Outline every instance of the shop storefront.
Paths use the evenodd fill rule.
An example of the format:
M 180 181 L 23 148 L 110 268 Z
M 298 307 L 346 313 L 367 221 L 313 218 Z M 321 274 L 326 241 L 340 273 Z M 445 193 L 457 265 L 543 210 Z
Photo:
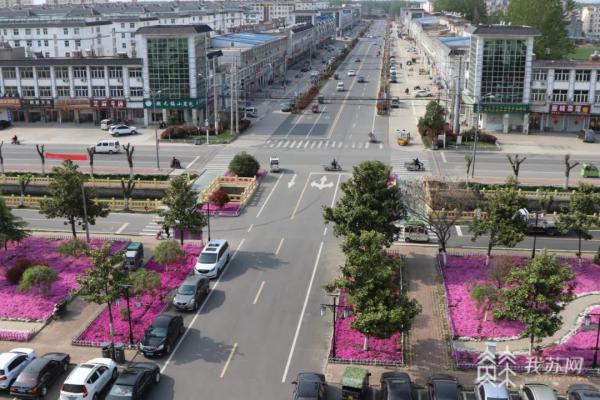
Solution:
M 128 113 L 126 100 L 101 100 L 95 99 L 90 101 L 90 106 L 94 111 L 94 121 L 97 125 L 102 119 L 109 119 L 123 121 L 133 120 L 130 116 L 131 112 Z
M 185 99 L 144 99 L 143 103 L 144 111 L 144 122 L 145 126 L 148 126 L 152 113 L 154 114 L 156 119 L 156 114 L 161 113 L 162 117 L 158 115 L 159 120 L 171 123 L 183 122 L 189 124 L 200 124 L 198 117 L 198 109 L 204 108 L 204 99 L 190 98 Z
M 477 116 L 480 111 L 480 116 L 479 125 L 482 130 L 506 133 L 513 132 L 520 132 L 527 133 L 529 130 L 529 104 L 519 103 L 482 103 L 479 109 L 478 104 L 474 104 L 472 110 L 473 115 L 477 122 Z
M 58 122 L 61 123 L 71 122 L 76 123 L 93 123 L 94 110 L 90 105 L 90 99 L 57 99 L 55 102 L 55 109 L 58 113 Z
M 36 122 L 56 122 L 58 119 L 58 112 L 54 108 L 54 103 L 53 99 L 22 99 L 22 105 L 24 116 L 24 120 L 31 123 Z
M 588 104 L 580 104 L 576 105 L 570 104 L 559 104 L 553 103 L 548 106 L 548 113 L 542 127 L 543 130 L 561 132 L 578 132 L 585 128 L 591 124 L 589 116 L 591 111 L 591 106 Z
M 16 114 L 20 114 L 21 117 L 24 118 L 21 111 L 21 98 L 0 98 L 0 120 L 4 120 L 13 122 L 19 120 L 15 119 Z

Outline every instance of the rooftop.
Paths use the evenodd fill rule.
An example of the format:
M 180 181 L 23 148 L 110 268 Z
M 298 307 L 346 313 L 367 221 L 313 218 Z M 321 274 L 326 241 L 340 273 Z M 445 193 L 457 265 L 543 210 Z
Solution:
M 225 42 L 234 44 L 236 43 L 248 45 L 256 45 L 266 43 L 274 40 L 278 38 L 277 36 L 269 34 L 256 33 L 250 32 L 240 32 L 217 36 L 212 38 L 213 43 Z
M 208 25 L 202 24 L 197 24 L 195 25 L 159 25 L 144 27 L 139 28 L 135 33 L 142 34 L 193 34 L 211 32 L 212 30 Z
M 516 25 L 500 24 L 496 24 L 492 25 L 479 25 L 473 28 L 472 34 L 477 35 L 501 35 L 524 36 L 540 36 L 539 32 L 533 27 Z

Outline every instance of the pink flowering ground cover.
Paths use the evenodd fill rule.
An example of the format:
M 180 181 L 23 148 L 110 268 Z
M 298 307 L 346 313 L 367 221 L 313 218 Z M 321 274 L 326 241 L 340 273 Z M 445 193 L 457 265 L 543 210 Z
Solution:
M 450 323 L 455 337 L 468 338 L 478 340 L 490 338 L 501 339 L 519 336 L 523 329 L 522 324 L 514 321 L 494 321 L 490 311 L 487 321 L 484 321 L 484 315 L 477 308 L 469 293 L 469 283 L 472 281 L 476 283 L 483 283 L 487 281 L 490 268 L 485 266 L 485 256 L 472 255 L 467 257 L 457 256 L 448 256 L 446 265 L 442 268 L 444 277 Z M 559 260 L 570 265 L 576 276 L 574 294 L 579 295 L 587 293 L 600 291 L 600 266 L 595 264 L 588 260 L 583 261 L 581 266 L 576 258 L 565 258 Z M 528 259 L 515 257 L 516 265 L 522 265 Z
M 144 333 L 156 316 L 162 312 L 167 304 L 166 298 L 170 291 L 178 287 L 181 283 L 192 271 L 202 247 L 186 244 L 183 248 L 186 254 L 185 258 L 181 261 L 164 267 L 152 259 L 145 265 L 146 269 L 155 271 L 160 274 L 161 286 L 154 295 L 145 295 L 140 297 L 141 307 L 136 307 L 134 297 L 130 298 L 130 305 L 132 324 L 132 330 L 135 343 L 139 342 Z M 108 308 L 105 308 L 73 342 L 75 344 L 96 346 L 104 342 L 110 342 Z M 129 343 L 129 327 L 127 317 L 122 317 L 120 309 L 126 307 L 126 301 L 123 296 L 119 305 L 112 304 L 112 309 L 114 324 L 114 342 Z
M 548 360 L 553 357 L 554 361 L 558 359 L 582 357 L 584 361 L 582 366 L 590 368 L 593 363 L 593 359 L 597 333 L 596 317 L 593 317 L 593 324 L 589 329 L 581 325 L 576 329 L 575 333 L 562 343 L 546 347 L 531 355 Z M 454 353 L 455 360 L 460 364 L 476 364 L 479 353 L 475 352 L 462 351 L 458 351 Z M 515 358 L 518 365 L 526 366 L 528 363 L 528 354 L 518 354 Z M 588 313 L 600 314 L 600 307 L 595 307 Z M 499 343 L 499 351 L 504 348 Z
M 55 304 L 64 301 L 74 289 L 78 288 L 76 277 L 92 266 L 90 262 L 86 257 L 66 257 L 57 253 L 56 248 L 69 240 L 55 240 L 38 237 L 30 237 L 19 243 L 9 243 L 7 251 L 0 250 L 0 305 L 0 318 L 7 319 L 29 320 L 42 321 L 48 319 L 51 315 Z M 17 289 L 17 285 L 10 284 L 5 278 L 6 271 L 15 265 L 16 260 L 26 258 L 34 264 L 44 264 L 58 272 L 58 280 L 53 284 L 47 296 L 41 296 L 34 292 L 21 293 Z M 111 252 L 116 252 L 124 248 L 126 242 L 113 242 Z M 94 248 L 99 248 L 105 241 L 92 238 L 91 243 Z
M 345 319 L 340 312 L 336 324 L 336 345 L 335 352 L 336 358 L 349 360 L 364 361 L 372 361 L 393 364 L 403 362 L 401 347 L 402 345 L 402 338 L 399 332 L 386 339 L 369 338 L 368 343 L 369 351 L 363 351 L 364 335 L 349 326 L 355 317 L 351 316 Z M 343 293 L 340 297 L 340 306 L 344 306 L 345 299 Z

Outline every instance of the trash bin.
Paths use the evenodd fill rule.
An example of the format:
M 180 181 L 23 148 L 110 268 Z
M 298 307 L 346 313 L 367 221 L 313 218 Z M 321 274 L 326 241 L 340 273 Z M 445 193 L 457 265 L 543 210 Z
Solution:
M 101 345 L 102 352 L 102 356 L 103 358 L 107 358 L 114 359 L 114 344 L 110 342 L 103 342 Z
M 114 347 L 114 361 L 119 364 L 121 364 L 125 363 L 125 345 L 122 343 L 116 343 Z

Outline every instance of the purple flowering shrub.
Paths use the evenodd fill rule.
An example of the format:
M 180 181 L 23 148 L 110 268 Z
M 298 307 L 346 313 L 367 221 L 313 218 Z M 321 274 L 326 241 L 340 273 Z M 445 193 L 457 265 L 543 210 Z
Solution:
M 444 277 L 450 323 L 455 337 L 468 338 L 479 340 L 490 338 L 500 339 L 520 336 L 523 330 L 523 325 L 515 321 L 494 321 L 492 311 L 488 312 L 487 320 L 485 322 L 483 312 L 477 309 L 476 304 L 470 297 L 469 286 L 470 282 L 480 284 L 488 281 L 490 267 L 485 265 L 485 256 L 472 255 L 467 257 L 455 256 L 448 256 L 446 265 L 442 268 Z M 573 271 L 576 275 L 574 293 L 580 295 L 587 293 L 600 291 L 600 266 L 587 260 L 583 260 L 581 268 L 576 258 L 566 258 L 559 261 L 571 265 Z M 524 264 L 528 259 L 515 257 L 515 264 L 519 266 Z
M 177 288 L 180 284 L 192 271 L 202 247 L 186 244 L 182 247 L 186 254 L 185 258 L 178 262 L 163 267 L 152 259 L 144 268 L 157 272 L 160 276 L 161 285 L 154 294 L 148 294 L 140 297 L 141 307 L 136 307 L 134 298 L 130 298 L 130 305 L 133 337 L 136 343 L 140 340 L 145 331 L 152 322 L 164 309 L 167 304 L 167 297 L 171 290 Z M 98 345 L 103 342 L 111 341 L 109 333 L 109 317 L 108 308 L 105 308 L 99 315 L 75 340 L 89 344 Z M 129 343 L 129 330 L 128 319 L 121 316 L 120 308 L 126 307 L 126 301 L 124 297 L 120 299 L 120 305 L 112 305 L 112 310 L 115 334 L 113 338 L 113 342 Z
M 19 243 L 9 243 L 7 251 L 0 251 L 0 302 L 2 306 L 0 310 L 0 318 L 7 319 L 32 320 L 42 321 L 48 319 L 51 315 L 55 304 L 64 301 L 72 290 L 79 288 L 75 278 L 91 267 L 90 261 L 84 257 L 66 257 L 57 253 L 56 248 L 69 240 L 55 240 L 38 237 L 30 237 Z M 41 296 L 34 292 L 19 293 L 16 285 L 12 284 L 6 280 L 5 273 L 20 259 L 26 259 L 35 265 L 46 265 L 58 272 L 58 280 L 54 283 L 46 296 Z M 111 249 L 112 254 L 124 248 L 126 242 L 113 242 Z M 91 239 L 91 245 L 95 248 L 100 248 L 105 241 L 97 239 Z

